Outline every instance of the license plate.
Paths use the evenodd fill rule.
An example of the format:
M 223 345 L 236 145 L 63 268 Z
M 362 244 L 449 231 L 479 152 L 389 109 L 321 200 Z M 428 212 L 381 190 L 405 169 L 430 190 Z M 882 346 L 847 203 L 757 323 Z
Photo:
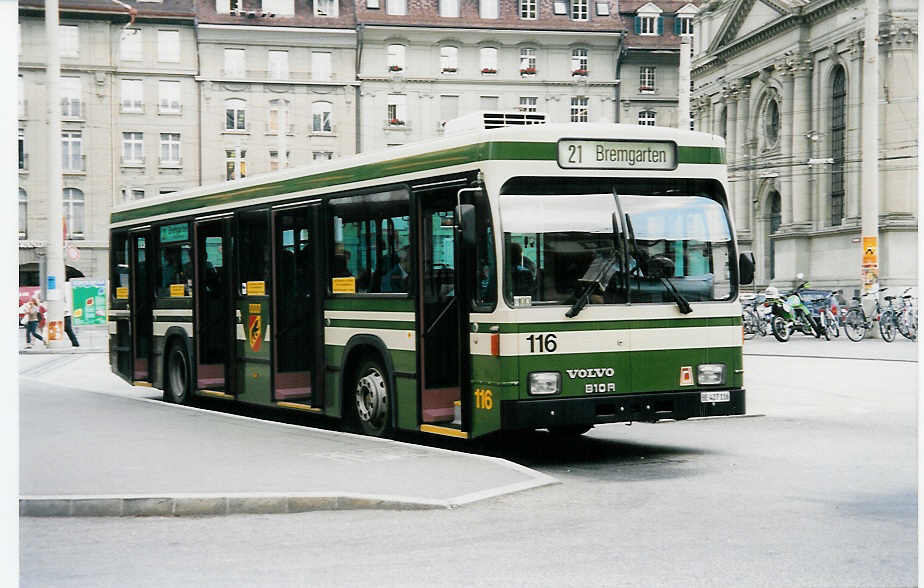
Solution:
M 730 391 L 716 391 L 714 392 L 701 392 L 701 403 L 726 402 L 730 402 Z

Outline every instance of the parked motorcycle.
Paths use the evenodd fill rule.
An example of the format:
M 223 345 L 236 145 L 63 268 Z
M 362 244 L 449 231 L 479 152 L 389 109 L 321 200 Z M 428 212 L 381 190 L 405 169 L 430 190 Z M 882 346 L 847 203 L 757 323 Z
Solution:
M 809 282 L 803 282 L 790 294 L 784 298 L 780 297 L 772 299 L 772 312 L 773 316 L 771 324 L 774 337 L 781 342 L 788 341 L 792 333 L 798 331 L 808 335 L 813 335 L 817 338 L 824 336 L 826 340 L 830 340 L 828 330 L 812 314 L 805 304 L 800 295 L 800 291 L 809 286 Z

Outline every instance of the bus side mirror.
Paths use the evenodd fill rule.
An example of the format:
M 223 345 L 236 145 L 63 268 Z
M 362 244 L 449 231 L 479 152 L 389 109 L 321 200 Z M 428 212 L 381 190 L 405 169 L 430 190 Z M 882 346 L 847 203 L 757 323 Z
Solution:
M 476 223 L 475 206 L 471 204 L 461 204 L 455 207 L 456 229 L 460 235 L 461 245 L 466 248 L 474 248 L 476 243 Z
M 739 283 L 743 285 L 751 284 L 754 280 L 755 262 L 753 252 L 744 252 L 739 255 Z

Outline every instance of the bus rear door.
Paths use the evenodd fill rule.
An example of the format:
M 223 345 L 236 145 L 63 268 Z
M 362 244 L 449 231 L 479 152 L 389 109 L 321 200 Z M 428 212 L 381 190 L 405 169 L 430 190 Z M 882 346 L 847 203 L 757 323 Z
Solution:
M 132 381 L 152 382 L 153 298 L 154 294 L 151 252 L 151 230 L 147 228 L 130 233 L 131 243 L 131 285 L 129 294 L 132 322 L 131 332 L 132 360 Z
M 218 392 L 229 391 L 229 371 L 234 333 L 233 315 L 231 304 L 234 295 L 230 273 L 231 266 L 229 252 L 231 215 L 221 218 L 200 220 L 195 223 L 196 271 L 195 313 L 196 323 L 195 329 L 197 389 Z

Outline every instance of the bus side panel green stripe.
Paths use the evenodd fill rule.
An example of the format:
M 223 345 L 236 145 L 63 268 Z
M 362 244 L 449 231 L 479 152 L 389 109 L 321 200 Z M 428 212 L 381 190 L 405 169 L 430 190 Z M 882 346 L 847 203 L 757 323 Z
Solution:
M 741 326 L 741 316 L 729 317 L 693 318 L 633 320 L 589 322 L 527 323 L 505 323 L 499 324 L 500 333 L 554 332 L 571 331 L 612 330 L 659 328 L 669 327 L 673 328 L 684 327 L 729 326 Z M 479 332 L 487 332 L 492 325 L 488 323 L 479 323 Z
M 365 320 L 343 319 L 332 319 L 330 327 L 345 327 L 354 328 L 360 331 L 364 329 L 389 329 L 415 331 L 415 325 L 413 322 L 396 321 L 375 321 Z
M 325 301 L 324 306 L 325 310 L 340 311 L 361 311 L 396 312 L 400 311 L 409 312 L 414 312 L 414 300 L 409 298 L 384 298 L 356 296 L 356 297 L 342 297 L 329 298 Z
M 242 202 L 253 199 L 351 183 L 487 160 L 557 160 L 557 143 L 531 142 L 485 142 L 371 164 L 273 182 L 198 196 L 194 198 L 170 201 L 142 208 L 111 213 L 111 223 L 122 222 L 160 215 L 185 212 L 193 213 L 198 209 L 214 206 Z M 678 164 L 725 164 L 724 148 L 678 146 Z

